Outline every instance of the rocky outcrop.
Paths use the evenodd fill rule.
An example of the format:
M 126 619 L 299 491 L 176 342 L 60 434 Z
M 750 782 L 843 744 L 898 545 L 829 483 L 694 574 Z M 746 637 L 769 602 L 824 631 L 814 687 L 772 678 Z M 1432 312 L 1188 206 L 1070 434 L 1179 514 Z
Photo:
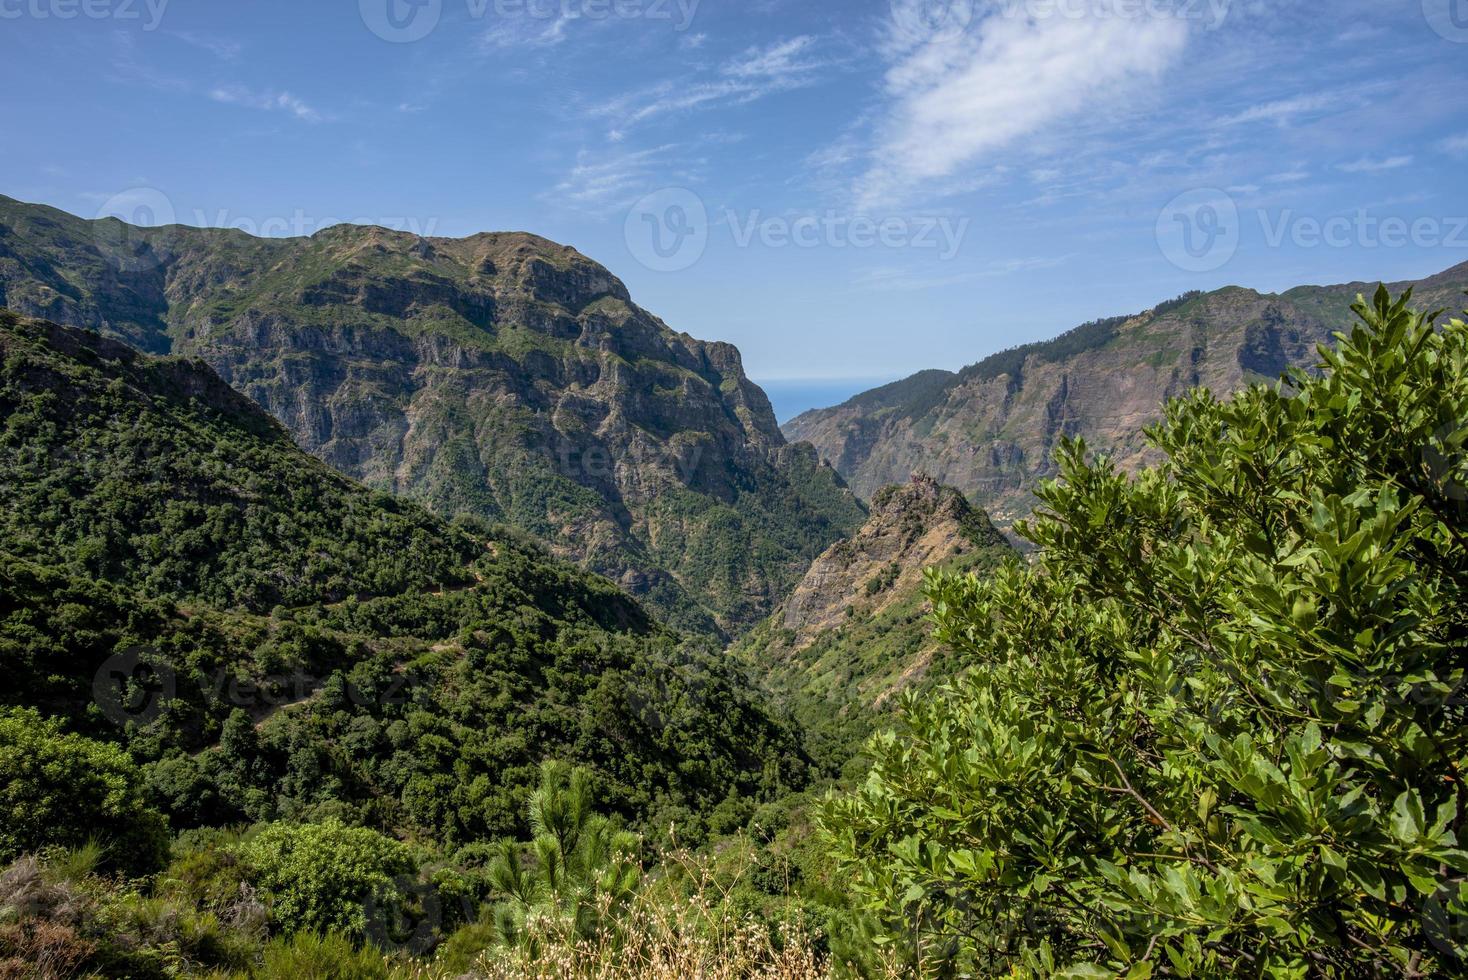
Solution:
M 1014 554 L 999 530 L 956 490 L 919 473 L 902 485 L 887 486 L 874 496 L 867 522 L 848 538 L 833 545 L 817 558 L 775 613 L 736 647 L 735 654 L 765 678 L 769 687 L 787 701 L 805 726 L 824 742 L 827 761 L 838 762 L 872 726 L 882 707 L 904 688 L 944 676 L 930 676 L 940 646 L 932 637 L 923 585 L 926 570 L 982 571 Z
M 1255 381 L 1274 383 L 1287 368 L 1313 366 L 1319 345 L 1330 343 L 1335 332 L 1350 329 L 1350 305 L 1358 294 L 1374 291 L 1375 284 L 1357 283 L 1333 287 L 1303 287 L 1275 296 L 1239 288 L 1189 295 L 1137 316 L 1095 322 L 1052 341 L 1002 353 L 955 374 L 931 371 L 859 396 L 840 406 L 806 413 L 784 426 L 788 438 L 811 442 L 863 498 L 919 469 L 967 493 L 1005 528 L 1032 510 L 1035 485 L 1054 474 L 1053 451 L 1062 436 L 1084 436 L 1091 448 L 1109 451 L 1124 468 L 1134 470 L 1152 457 L 1142 428 L 1159 420 L 1165 401 L 1201 384 L 1222 396 Z M 1467 263 L 1421 282 L 1390 285 L 1395 294 L 1414 286 L 1419 306 L 1461 309 L 1468 276 Z
M 544 539 L 557 553 L 616 579 L 680 627 L 733 634 L 763 619 L 819 552 L 860 524 L 863 510 L 831 468 L 787 446 L 765 394 L 744 375 L 738 349 L 680 334 L 632 303 L 627 288 L 609 271 L 570 248 L 524 233 L 482 234 L 463 239 L 425 238 L 374 227 L 336 226 L 304 239 L 258 239 L 233 231 L 184 228 L 138 229 L 110 219 L 95 223 L 0 197 L 0 289 L 18 311 L 101 331 L 144 350 L 201 357 L 232 386 L 266 408 L 308 452 L 375 488 L 418 499 L 445 516 L 467 514 L 520 527 Z

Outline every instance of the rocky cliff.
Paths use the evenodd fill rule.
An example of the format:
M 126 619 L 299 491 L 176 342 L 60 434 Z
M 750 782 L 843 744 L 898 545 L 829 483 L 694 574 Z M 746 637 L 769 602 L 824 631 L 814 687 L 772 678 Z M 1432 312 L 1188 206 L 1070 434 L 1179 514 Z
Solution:
M 1031 510 L 1035 484 L 1053 474 L 1052 452 L 1061 436 L 1084 436 L 1094 448 L 1110 450 L 1124 467 L 1135 468 L 1149 457 L 1143 427 L 1158 420 L 1163 402 L 1201 384 L 1222 395 L 1256 381 L 1273 382 L 1289 367 L 1308 367 L 1317 360 L 1316 349 L 1351 324 L 1350 304 L 1360 292 L 1371 293 L 1375 284 L 1355 283 L 1331 287 L 1302 287 L 1275 296 L 1237 287 L 1186 296 L 1139 315 L 1095 321 L 1052 341 L 1003 352 L 959 372 L 929 371 L 858 396 L 840 406 L 806 413 L 784 426 L 788 438 L 811 442 L 863 498 L 919 469 L 965 492 L 1005 527 Z M 1392 284 L 1393 293 L 1414 285 L 1419 305 L 1460 309 L 1468 282 L 1468 263 L 1421 282 Z
M 834 545 L 816 559 L 789 597 L 772 616 L 739 644 L 735 653 L 758 672 L 791 707 L 813 738 L 812 751 L 824 761 L 838 765 L 881 718 L 879 710 L 906 687 L 948 676 L 940 645 L 932 640 L 923 586 L 925 571 L 930 568 L 969 571 L 991 567 L 1013 552 L 985 514 L 969 504 L 958 491 L 919 474 L 903 484 L 885 487 L 874 496 L 868 521 L 852 536 Z
M 469 514 L 532 531 L 561 554 L 614 578 L 680 627 L 732 634 L 764 617 L 817 554 L 861 522 L 862 507 L 809 447 L 786 445 L 764 393 L 745 377 L 736 348 L 679 334 L 635 304 L 617 277 L 571 248 L 522 233 L 483 234 L 464 239 L 425 238 L 374 227 L 336 226 L 304 239 L 259 239 L 231 230 L 131 227 L 113 219 L 85 221 L 53 209 L 0 199 L 0 303 L 20 312 L 103 332 L 145 351 L 196 356 L 281 421 L 303 449 L 370 486 L 420 500 L 443 515 Z

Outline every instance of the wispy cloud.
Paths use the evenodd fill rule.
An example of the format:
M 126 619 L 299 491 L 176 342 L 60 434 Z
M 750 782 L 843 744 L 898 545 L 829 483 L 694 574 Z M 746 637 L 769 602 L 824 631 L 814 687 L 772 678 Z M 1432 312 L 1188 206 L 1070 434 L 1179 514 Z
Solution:
M 721 64 L 714 75 L 667 82 L 607 102 L 594 111 L 616 119 L 620 130 L 664 115 L 753 102 L 777 93 L 810 86 L 820 80 L 822 71 L 836 64 L 838 60 L 817 55 L 818 41 L 814 36 L 804 35 L 777 42 L 766 47 L 754 47 Z
M 917 43 L 900 26 L 915 22 L 903 5 L 917 6 L 922 0 L 895 0 L 893 30 L 884 49 L 890 62 L 884 85 L 885 107 L 866 172 L 857 179 L 854 196 L 862 210 L 905 199 L 923 189 L 942 194 L 976 183 L 973 168 L 995 153 L 1087 111 L 1124 105 L 1132 85 L 1156 78 L 1178 61 L 1187 44 L 1188 26 L 1176 18 L 1154 17 L 1122 18 L 1098 16 L 1027 18 L 992 14 L 962 36 Z
M 860 271 L 852 283 L 858 288 L 873 291 L 900 292 L 915 292 L 949 287 L 1028 272 L 1052 269 L 1065 265 L 1073 256 L 1039 256 L 996 261 L 990 263 L 983 268 L 939 273 L 893 267 L 879 267 Z
M 1302 167 L 1297 167 L 1291 170 L 1275 173 L 1265 177 L 1266 182 L 1274 184 L 1282 184 L 1297 183 L 1308 180 L 1311 176 L 1310 172 Z
M 1415 158 L 1406 154 L 1382 159 L 1364 158 L 1347 163 L 1338 165 L 1337 169 L 1347 174 L 1356 174 L 1377 175 L 1410 166 Z
M 217 102 L 271 111 L 284 111 L 304 122 L 316 123 L 324 119 L 322 114 L 302 100 L 288 92 L 258 92 L 239 85 L 217 87 L 210 91 L 210 98 Z
M 517 48 L 544 48 L 559 45 L 567 39 L 569 25 L 581 17 L 564 4 L 555 17 L 516 16 L 499 19 L 479 36 L 478 43 L 481 50 L 487 52 L 502 51 Z
M 1287 126 L 1300 116 L 1318 113 L 1335 105 L 1338 99 L 1334 94 L 1325 93 L 1308 95 L 1273 101 L 1253 106 L 1236 114 L 1219 120 L 1220 126 L 1236 126 L 1254 123 L 1271 123 L 1282 126 Z
M 170 35 L 189 45 L 209 52 L 222 60 L 231 61 L 236 60 L 242 53 L 243 45 L 235 41 L 213 35 L 190 31 L 171 31 Z
M 114 77 L 125 82 L 144 85 L 162 92 L 188 92 L 192 87 L 188 80 L 160 71 L 137 50 L 137 42 L 133 34 L 119 30 L 112 33 L 112 56 L 110 66 Z
M 549 198 L 555 203 L 576 210 L 604 216 L 624 210 L 644 194 L 649 186 L 692 182 L 692 164 L 677 157 L 678 144 L 667 144 L 640 150 L 614 153 L 581 151 L 573 168 L 553 189 Z
M 1449 138 L 1440 143 L 1439 147 L 1443 152 L 1456 157 L 1468 157 L 1468 132 L 1461 135 Z

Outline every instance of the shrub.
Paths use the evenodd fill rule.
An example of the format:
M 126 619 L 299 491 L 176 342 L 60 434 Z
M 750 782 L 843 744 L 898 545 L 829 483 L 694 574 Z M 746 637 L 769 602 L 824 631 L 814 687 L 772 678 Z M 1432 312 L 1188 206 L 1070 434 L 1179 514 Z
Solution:
M 103 843 L 113 866 L 135 873 L 148 873 L 161 865 L 167 850 L 167 824 L 158 812 L 145 805 L 141 775 L 131 759 L 117 747 L 63 731 L 60 724 L 28 709 L 0 709 L 0 862 L 8 862 L 23 853 L 54 847 L 75 848 L 95 839 Z
M 1200 391 L 1172 405 L 1152 436 L 1169 460 L 1131 480 L 1072 442 L 1059 451 L 1061 478 L 1039 494 L 1047 509 L 1022 532 L 1043 549 L 1035 567 L 1014 566 L 986 581 L 935 574 L 928 585 L 941 636 L 974 665 L 941 699 L 905 705 L 905 733 L 875 740 L 872 777 L 859 791 L 830 803 L 823 821 L 855 891 L 882 922 L 886 938 L 932 975 L 1014 970 L 1049 975 L 1417 976 L 1461 973 L 1468 931 L 1468 858 L 1459 841 L 1468 808 L 1463 687 L 1468 661 L 1468 451 L 1468 326 L 1457 320 L 1441 329 L 1382 292 L 1355 307 L 1364 324 L 1324 355 L 1321 376 L 1292 376 L 1293 393 L 1257 386 L 1223 403 Z
M 411 849 L 370 829 L 348 827 L 333 819 L 319 824 L 270 824 L 243 845 L 239 855 L 270 902 L 272 920 L 286 933 L 308 930 L 324 933 L 339 932 L 359 939 L 367 934 L 367 905 L 385 909 L 401 899 L 398 881 L 416 869 Z

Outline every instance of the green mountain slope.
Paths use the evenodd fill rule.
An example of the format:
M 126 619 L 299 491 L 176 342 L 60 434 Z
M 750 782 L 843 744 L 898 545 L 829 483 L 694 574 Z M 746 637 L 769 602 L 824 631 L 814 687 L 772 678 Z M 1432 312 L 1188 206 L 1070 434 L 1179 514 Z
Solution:
M 1163 402 L 1201 384 L 1222 395 L 1259 380 L 1274 381 L 1289 367 L 1308 367 L 1316 361 L 1316 348 L 1350 319 L 1350 304 L 1376 284 L 1353 283 L 1336 286 L 1306 286 L 1273 296 L 1235 287 L 1180 297 L 1139 315 L 1094 321 L 1053 340 L 1004 351 L 956 373 L 928 372 L 855 397 L 841 406 L 807 412 L 784 426 L 788 438 L 812 443 L 863 498 L 915 471 L 927 472 L 966 493 L 1005 527 L 1031 511 L 1037 482 L 1054 475 L 1053 451 L 1063 435 L 1083 435 L 1093 447 L 1111 451 L 1125 468 L 1135 469 L 1151 459 L 1141 430 L 1160 419 Z M 1422 281 L 1389 286 L 1395 293 L 1414 286 L 1419 306 L 1460 309 L 1468 282 L 1468 263 Z
M 472 514 L 528 530 L 566 557 L 613 578 L 676 624 L 690 629 L 736 632 L 765 616 L 817 554 L 861 522 L 862 508 L 810 449 L 786 445 L 764 394 L 744 376 L 736 348 L 681 335 L 633 304 L 623 283 L 574 250 L 527 234 L 484 234 L 465 239 L 427 239 L 373 227 L 336 226 L 307 239 L 259 239 L 234 231 L 181 227 L 138 229 L 112 219 L 85 221 L 59 211 L 0 198 L 0 302 L 23 313 L 98 330 L 146 351 L 200 358 L 284 424 L 297 443 L 336 469 L 377 489 L 419 500 L 440 515 Z
M 450 842 L 488 839 L 520 829 L 523 799 L 545 757 L 569 758 L 597 769 L 611 806 L 652 829 L 710 812 L 727 799 L 765 798 L 804 781 L 805 764 L 792 734 L 767 716 L 751 686 L 709 650 L 663 629 L 613 583 L 554 559 L 518 535 L 470 518 L 452 527 L 414 505 L 356 485 L 294 447 L 280 426 L 201 363 L 149 357 L 88 332 L 0 314 L 0 667 L 7 677 L 0 703 L 38 707 L 91 734 L 121 741 L 150 767 L 153 794 L 178 826 L 331 815 Z
M 829 767 L 843 765 L 868 734 L 881 725 L 898 692 L 948 680 L 954 666 L 945 648 L 932 639 L 928 604 L 922 592 L 927 569 L 979 573 L 1015 553 L 982 511 L 973 508 L 958 491 L 917 475 L 905 484 L 886 487 L 875 496 L 868 521 L 851 537 L 835 544 L 817 559 L 780 609 L 733 648 L 735 656 L 758 674 L 801 723 L 814 756 Z

